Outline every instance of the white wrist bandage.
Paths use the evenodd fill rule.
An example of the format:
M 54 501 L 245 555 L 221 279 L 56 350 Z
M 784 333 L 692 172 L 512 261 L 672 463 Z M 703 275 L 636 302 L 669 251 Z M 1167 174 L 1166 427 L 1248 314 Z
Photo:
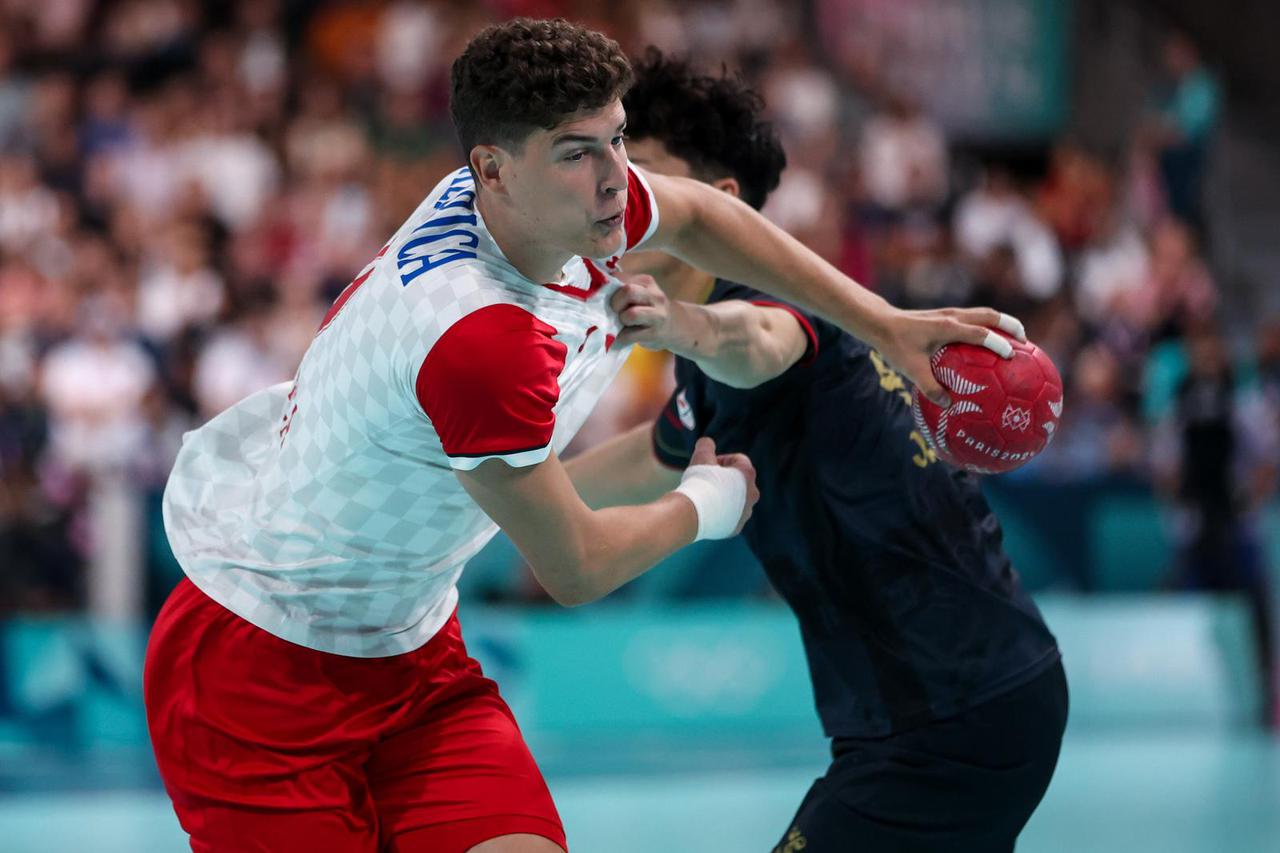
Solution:
M 694 505 L 698 519 L 698 529 L 695 541 L 706 539 L 723 539 L 732 536 L 742 515 L 747 495 L 747 485 L 745 476 L 735 469 L 714 465 L 693 465 L 686 469 L 679 484 L 675 490 L 686 496 Z

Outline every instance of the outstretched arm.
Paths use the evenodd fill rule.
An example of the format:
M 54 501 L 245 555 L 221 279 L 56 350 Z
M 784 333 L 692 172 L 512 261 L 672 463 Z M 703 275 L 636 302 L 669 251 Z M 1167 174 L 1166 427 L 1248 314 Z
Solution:
M 986 346 L 1007 358 L 1013 353 L 1011 345 L 987 327 L 999 327 L 1023 339 L 1021 323 L 990 308 L 907 311 L 894 308 L 881 297 L 861 287 L 745 203 L 698 180 L 645 173 L 660 212 L 658 227 L 644 248 L 661 249 L 706 272 L 791 301 L 822 316 L 876 348 L 935 402 L 945 402 L 945 391 L 932 375 L 929 359 L 939 346 L 956 340 Z

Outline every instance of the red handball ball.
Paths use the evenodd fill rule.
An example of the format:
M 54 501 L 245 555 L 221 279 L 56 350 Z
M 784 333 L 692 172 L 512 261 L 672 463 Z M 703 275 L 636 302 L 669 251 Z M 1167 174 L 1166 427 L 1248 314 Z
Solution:
M 984 474 L 1012 472 L 1041 452 L 1054 437 L 1062 413 L 1063 387 L 1059 372 L 1048 356 L 1033 343 L 1023 343 L 1004 335 L 1013 344 L 1013 356 L 1007 361 L 985 347 L 960 343 L 947 344 L 937 351 L 931 361 L 934 375 L 950 394 L 951 404 L 945 411 L 914 390 L 913 412 L 917 426 L 940 458 L 954 466 Z

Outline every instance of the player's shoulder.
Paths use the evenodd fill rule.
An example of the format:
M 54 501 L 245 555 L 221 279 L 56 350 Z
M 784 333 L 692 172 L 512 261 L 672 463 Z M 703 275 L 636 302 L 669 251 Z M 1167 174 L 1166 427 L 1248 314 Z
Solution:
M 476 208 L 476 187 L 469 169 L 462 168 L 445 176 L 403 224 L 389 245 L 394 271 L 402 287 L 410 287 L 420 278 L 436 272 L 431 278 L 473 280 L 477 270 L 484 272 L 486 266 L 487 232 Z
M 554 338 L 558 331 L 530 307 L 513 301 L 499 300 L 478 307 L 460 316 L 447 327 L 445 334 L 451 338 L 464 341 L 474 350 L 472 357 L 478 359 L 495 350 L 519 349 L 528 345 L 540 345 L 541 340 Z
M 423 356 L 432 353 L 435 360 L 454 364 L 456 369 L 469 364 L 493 371 L 506 362 L 510 372 L 531 358 L 540 364 L 555 362 L 562 367 L 566 355 L 560 351 L 551 359 L 541 354 L 549 345 L 553 350 L 565 348 L 556 338 L 560 330 L 540 312 L 542 304 L 535 294 L 503 278 L 500 272 L 488 269 L 481 263 L 460 264 L 453 270 L 433 271 L 430 276 L 448 279 L 446 286 L 433 287 L 429 282 L 421 289 L 425 295 L 407 305 L 417 338 L 414 348 Z
M 477 208 L 475 182 L 469 170 L 464 167 L 444 177 L 396 233 L 388 245 L 386 262 L 383 266 L 384 279 L 393 293 L 402 294 L 409 309 L 442 314 L 450 324 L 471 311 L 495 301 L 518 300 L 520 292 L 529 290 L 529 285 L 507 261 L 495 244 Z

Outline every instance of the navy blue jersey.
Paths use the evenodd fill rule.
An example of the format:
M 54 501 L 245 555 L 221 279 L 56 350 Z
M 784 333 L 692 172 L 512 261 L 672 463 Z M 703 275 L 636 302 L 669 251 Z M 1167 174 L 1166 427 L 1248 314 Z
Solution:
M 1001 547 L 1002 531 L 973 476 L 936 459 L 912 421 L 909 388 L 874 350 L 828 323 L 789 306 L 811 339 L 805 357 L 782 375 L 753 389 L 736 389 L 707 378 L 689 359 L 676 360 L 677 388 L 653 430 L 655 451 L 664 463 L 683 468 L 698 436 L 712 436 L 720 453 L 745 452 L 755 464 L 761 496 L 743 535 L 777 590 L 798 616 L 823 728 L 832 737 L 881 736 L 961 712 L 1036 677 L 1059 658 L 1056 643 Z M 709 301 L 739 299 L 778 305 L 746 287 L 718 280 Z

